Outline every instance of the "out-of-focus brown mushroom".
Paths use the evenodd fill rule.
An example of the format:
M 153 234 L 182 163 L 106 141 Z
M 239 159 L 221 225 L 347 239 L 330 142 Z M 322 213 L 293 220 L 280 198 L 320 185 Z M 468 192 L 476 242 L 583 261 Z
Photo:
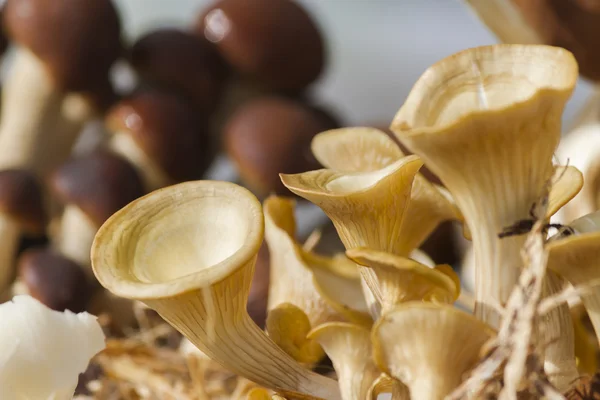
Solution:
M 91 296 L 92 288 L 82 268 L 74 262 L 56 252 L 49 249 L 33 249 L 25 252 L 20 258 L 18 264 L 18 277 L 23 286 L 29 294 L 51 309 L 60 311 L 69 310 L 73 312 L 83 312 Z
M 228 122 L 224 130 L 224 140 L 227 153 L 236 165 L 244 183 L 261 195 L 266 195 L 273 192 L 280 194 L 290 194 L 280 182 L 279 173 L 298 173 L 319 168 L 319 164 L 311 154 L 310 145 L 312 138 L 318 133 L 334 128 L 333 119 L 329 119 L 309 106 L 294 100 L 277 97 L 264 97 L 247 103 L 236 112 Z
M 201 14 L 196 29 L 214 44 L 229 64 L 242 75 L 253 78 L 274 89 L 297 91 L 303 89 L 318 78 L 325 64 L 325 46 L 318 28 L 310 16 L 298 3 L 288 0 L 219 0 Z
M 8 37 L 17 47 L 10 74 L 3 88 L 2 98 L 3 116 L 0 125 L 0 168 L 28 168 L 40 175 L 46 175 L 68 156 L 85 120 L 89 118 L 112 92 L 108 84 L 108 70 L 121 51 L 119 18 L 111 0 L 65 0 L 48 2 L 44 0 L 7 0 L 4 7 L 3 20 Z
M 22 170 L 5 170 L 0 172 L 0 293 L 7 289 L 14 277 L 14 269 L 21 233 L 43 234 L 45 228 L 46 218 L 42 196 L 42 190 L 36 178 L 29 172 Z
M 116 104 L 107 116 L 107 125 L 113 135 L 109 143 L 109 148 L 122 156 L 135 166 L 143 180 L 146 190 L 151 191 L 170 184 L 201 178 L 213 159 L 209 136 L 203 120 L 190 104 L 174 94 L 153 90 L 144 90 Z
M 132 46 L 129 59 L 135 70 L 141 75 L 143 79 L 153 84 L 176 91 L 190 100 L 195 105 L 195 109 L 201 113 L 208 114 L 214 110 L 218 102 L 224 79 L 227 73 L 227 67 L 212 44 L 202 37 L 176 29 L 165 28 L 154 31 L 142 37 Z
M 54 195 L 59 199 L 61 203 L 66 205 L 60 223 L 60 228 L 56 240 L 56 246 L 62 254 L 85 268 L 90 265 L 90 250 L 96 231 L 111 215 L 132 201 L 144 194 L 142 182 L 136 170 L 128 162 L 117 155 L 104 150 L 99 150 L 91 154 L 70 160 L 59 168 L 52 176 L 50 182 Z

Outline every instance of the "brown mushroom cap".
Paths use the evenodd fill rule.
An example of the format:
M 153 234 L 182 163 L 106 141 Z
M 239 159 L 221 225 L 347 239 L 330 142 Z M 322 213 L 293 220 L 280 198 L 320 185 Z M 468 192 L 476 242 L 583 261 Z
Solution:
M 90 154 L 70 160 L 61 166 L 52 176 L 50 182 L 53 192 L 62 203 L 75 205 L 85 213 L 95 225 L 99 227 L 114 213 L 132 201 L 144 194 L 142 181 L 134 167 L 121 157 L 103 150 L 99 150 Z
M 259 80 L 275 89 L 290 90 L 301 90 L 317 79 L 325 65 L 325 48 L 320 32 L 311 17 L 297 3 L 290 0 L 220 0 L 203 13 L 198 21 L 197 28 L 207 39 L 215 43 L 225 59 L 239 72 Z
M 121 101 L 110 110 L 107 116 L 107 125 L 111 131 L 127 133 L 131 135 L 137 144 L 148 157 L 154 162 L 172 179 L 176 182 L 199 179 L 212 161 L 212 152 L 210 144 L 210 137 L 203 119 L 196 113 L 191 105 L 176 95 L 161 91 L 151 90 L 144 90 Z
M 38 0 L 7 0 L 4 8 L 3 19 L 7 34 L 10 39 L 27 48 L 43 61 L 59 89 L 65 91 L 86 91 L 96 87 L 98 81 L 104 80 L 111 65 L 121 53 L 120 30 L 120 21 L 116 10 L 111 0 L 62 0 L 58 1 Z
M 159 29 L 144 36 L 137 41 L 131 49 L 129 57 L 132 65 L 143 78 L 155 84 L 176 90 L 191 100 L 200 110 L 207 114 L 214 110 L 217 104 L 227 68 L 213 45 L 202 37 L 174 29 Z
M 47 222 L 43 199 L 43 192 L 41 187 L 34 175 L 27 171 L 23 170 L 2 170 L 0 173 L 0 213 L 8 216 L 20 224 L 25 233 L 36 234 L 40 234 L 44 232 L 46 222 Z
M 280 182 L 279 173 L 297 173 L 320 168 L 310 149 L 311 140 L 318 133 L 334 128 L 332 121 L 305 105 L 293 100 L 275 97 L 265 97 L 247 103 L 235 112 L 225 127 L 224 136 L 226 149 L 230 157 L 237 165 L 240 174 L 247 185 L 264 195 L 274 191 L 280 194 L 290 194 Z
M 29 291 L 30 295 L 52 309 L 60 311 L 69 310 L 76 312 L 84 311 L 91 296 L 92 289 L 82 268 L 72 261 L 49 249 L 33 249 L 25 252 L 20 258 L 18 264 L 18 275 Z

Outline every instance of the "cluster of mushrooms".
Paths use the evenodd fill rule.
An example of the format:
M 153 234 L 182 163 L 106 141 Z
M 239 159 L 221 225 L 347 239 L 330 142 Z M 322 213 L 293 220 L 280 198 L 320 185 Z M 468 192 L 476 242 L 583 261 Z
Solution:
M 71 399 L 79 377 L 95 354 L 118 353 L 118 342 L 151 364 L 160 364 L 128 334 L 141 327 L 140 311 L 168 323 L 178 334 L 160 349 L 171 360 L 183 351 L 214 362 L 252 385 L 230 399 L 276 399 L 375 400 L 386 395 L 393 400 L 532 399 L 586 400 L 600 397 L 600 375 L 596 375 L 600 338 L 600 165 L 596 161 L 600 146 L 600 96 L 593 96 L 573 131 L 562 140 L 561 115 L 580 74 L 591 80 L 600 79 L 600 64 L 590 37 L 600 13 L 595 0 L 540 1 L 530 6 L 516 0 L 466 0 L 505 44 L 467 49 L 435 63 L 420 77 L 388 128 L 342 127 L 337 118 L 312 100 L 309 89 L 324 69 L 326 49 L 317 25 L 299 5 L 289 0 L 219 0 L 203 11 L 189 31 L 167 28 L 152 31 L 130 46 L 122 42 L 119 17 L 111 0 L 7 0 L 2 10 L 5 49 L 10 46 L 12 59 L 2 90 L 0 126 L 0 304 L 0 378 L 1 400 Z M 424 243 L 449 222 L 460 228 L 460 240 L 470 243 L 459 274 L 435 254 L 422 251 Z M 323 251 L 324 233 L 299 241 L 296 217 L 299 203 L 313 203 L 330 219 L 340 251 Z M 211 165 L 222 162 L 221 148 L 240 175 L 210 181 Z M 159 388 L 167 381 L 137 369 L 131 381 L 154 380 Z M 82 376 L 77 390 L 95 398 L 90 387 L 99 382 Z M 154 396 L 139 388 L 131 398 L 185 399 L 183 395 Z M 454 230 L 441 236 L 442 241 L 458 241 Z M 438 238 L 432 250 L 444 247 Z
M 580 381 L 573 319 L 566 300 L 578 294 L 598 332 L 600 291 L 595 289 L 600 251 L 599 214 L 589 214 L 564 225 L 548 224 L 549 217 L 580 192 L 584 177 L 575 167 L 552 162 L 561 136 L 561 115 L 578 78 L 578 66 L 573 54 L 562 48 L 543 45 L 497 45 L 464 50 L 431 66 L 416 83 L 390 127 L 396 138 L 414 154 L 407 157 L 387 134 L 372 128 L 341 128 L 320 133 L 311 141 L 312 153 L 325 168 L 297 174 L 281 174 L 282 183 L 293 193 L 317 205 L 331 219 L 346 251 L 329 258 L 295 241 L 294 199 L 272 195 L 261 204 L 250 191 L 230 182 L 196 181 L 174 185 L 146 195 L 115 213 L 98 231 L 92 249 L 92 265 L 99 282 L 115 295 L 143 302 L 184 335 L 193 345 L 228 369 L 286 398 L 369 399 L 387 391 L 395 399 L 435 400 L 473 398 L 560 398 Z M 442 221 L 461 220 L 466 236 L 472 240 L 475 262 L 474 311 L 455 307 L 461 280 L 449 265 L 436 265 L 412 253 Z M 265 332 L 252 322 L 246 310 L 256 257 L 265 235 L 271 258 L 271 279 Z M 338 380 L 311 371 L 326 354 L 331 360 Z M 430 183 L 419 171 L 424 164 L 441 179 L 445 187 Z

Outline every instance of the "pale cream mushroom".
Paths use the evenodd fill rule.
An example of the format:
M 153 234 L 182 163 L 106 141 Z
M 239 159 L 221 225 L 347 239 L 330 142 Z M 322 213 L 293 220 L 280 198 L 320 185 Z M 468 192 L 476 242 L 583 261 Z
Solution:
M 572 54 L 564 49 L 547 46 L 498 45 L 469 49 L 442 60 L 427 70 L 417 82 L 391 125 L 391 129 L 406 147 L 423 158 L 432 172 L 438 175 L 453 196 L 464 217 L 473 238 L 476 267 L 476 316 L 497 327 L 500 318 L 490 302 L 501 304 L 506 301 L 519 275 L 521 263 L 520 252 L 525 236 L 497 237 L 504 229 L 522 220 L 529 219 L 532 207 L 540 198 L 553 173 L 552 157 L 560 139 L 562 110 L 573 90 L 578 75 L 577 64 Z
M 322 346 L 332 362 L 338 378 L 338 382 L 343 400 L 364 400 L 371 386 L 380 373 L 372 358 L 372 348 L 370 330 L 360 326 L 346 323 L 335 322 L 321 325 L 310 332 L 308 337 L 316 341 Z
M 340 399 L 339 390 L 335 381 L 316 374 L 304 368 L 275 344 L 251 320 L 246 310 L 246 305 L 256 257 L 263 238 L 264 218 L 259 201 L 248 191 L 232 183 L 213 181 L 192 181 L 158 190 L 131 203 L 113 215 L 99 230 L 92 249 L 92 263 L 94 271 L 101 284 L 115 294 L 123 297 L 140 300 L 156 311 L 203 352 L 226 368 L 261 385 L 283 393 L 302 394 L 325 399 Z
M 400 303 L 411 301 L 428 301 L 451 304 L 457 299 L 460 291 L 460 283 L 459 278 L 449 265 L 439 265 L 434 268 L 430 268 L 420 263 L 410 259 L 383 252 L 376 251 L 365 248 L 349 249 L 346 253 L 348 257 L 360 265 L 373 269 L 378 279 L 379 291 L 373 293 L 382 307 L 382 315 Z
M 446 305 L 417 302 L 410 302 L 398 306 L 384 315 L 375 325 L 372 332 L 374 359 L 379 368 L 387 374 L 399 380 L 408 386 L 411 399 L 426 400 L 441 400 L 460 384 L 464 376 L 478 361 L 482 346 L 495 335 L 490 327 L 471 315 Z

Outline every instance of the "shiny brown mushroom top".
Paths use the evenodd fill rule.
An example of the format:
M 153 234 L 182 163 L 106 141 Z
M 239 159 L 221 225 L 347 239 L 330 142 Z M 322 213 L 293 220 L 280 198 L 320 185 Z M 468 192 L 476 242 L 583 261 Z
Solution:
M 236 111 L 226 125 L 224 132 L 226 151 L 236 165 L 244 183 L 261 195 L 267 195 L 273 192 L 280 194 L 291 194 L 280 181 L 279 173 L 298 173 L 320 168 L 310 149 L 311 140 L 316 134 L 336 127 L 332 118 L 326 118 L 325 114 L 300 102 L 280 97 L 264 97 L 247 103 Z
M 82 91 L 95 90 L 97 83 L 105 79 L 110 67 L 122 51 L 120 39 L 120 21 L 116 10 L 111 0 L 7 0 L 4 8 L 3 19 L 7 35 L 13 41 L 35 54 L 45 65 L 58 88 L 64 91 Z
M 214 110 L 217 104 L 222 85 L 227 71 L 227 67 L 213 45 L 202 37 L 174 29 L 159 29 L 140 38 L 131 49 L 129 58 L 132 65 L 145 80 L 162 87 L 173 89 L 190 99 L 196 106 L 198 110 L 207 114 Z
M 275 89 L 295 91 L 303 89 L 318 78 L 325 64 L 325 47 L 319 29 L 306 11 L 293 0 L 220 0 L 203 13 L 197 22 L 197 30 L 215 44 L 225 59 L 240 73 L 256 79 Z
M 25 233 L 37 235 L 44 232 L 47 218 L 44 206 L 43 193 L 41 186 L 34 175 L 26 170 L 4 170 L 0 171 L 0 212 L 13 220 L 17 221 Z
M 114 106 L 109 112 L 106 119 L 108 128 L 115 133 L 125 133 L 130 135 L 145 154 L 155 163 L 175 182 L 197 179 L 201 177 L 212 161 L 210 140 L 204 120 L 194 109 L 190 104 L 176 95 L 166 92 L 154 90 L 146 90 L 137 93 L 123 100 Z
M 50 182 L 51 188 L 57 198 L 64 204 L 72 204 L 79 208 L 98 228 L 113 214 L 126 205 L 144 194 L 143 184 L 139 175 L 132 165 L 120 157 L 105 150 L 98 150 L 90 154 L 69 160 L 58 169 L 51 177 Z
M 574 54 L 579 64 L 581 74 L 595 81 L 600 80 L 600 53 L 598 49 L 600 42 L 600 3 L 596 0 L 511 0 L 520 10 L 525 21 L 536 31 L 543 43 L 566 48 Z
M 18 276 L 28 290 L 30 295 L 51 309 L 59 311 L 69 310 L 73 312 L 83 312 L 91 296 L 92 289 L 82 268 L 75 263 L 61 255 L 49 249 L 34 249 L 26 251 L 18 260 Z

